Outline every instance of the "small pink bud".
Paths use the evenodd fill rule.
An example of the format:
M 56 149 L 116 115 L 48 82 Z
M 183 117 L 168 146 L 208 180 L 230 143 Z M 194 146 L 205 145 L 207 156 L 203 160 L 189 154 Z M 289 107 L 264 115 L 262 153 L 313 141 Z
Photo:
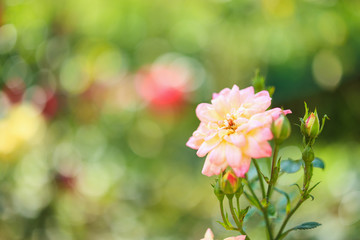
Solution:
M 282 143 L 285 140 L 290 136 L 291 132 L 291 127 L 290 123 L 288 119 L 285 115 L 281 114 L 276 120 L 274 120 L 271 126 L 271 130 L 273 134 L 274 141 L 278 144 Z
M 239 188 L 241 184 L 239 179 L 231 169 L 224 174 L 220 180 L 220 187 L 223 193 L 228 194 L 232 194 L 236 193 Z
M 311 112 L 309 116 L 305 121 L 305 131 L 307 136 L 311 138 L 315 138 L 318 136 L 320 129 L 320 124 L 318 116 L 316 110 L 315 113 Z

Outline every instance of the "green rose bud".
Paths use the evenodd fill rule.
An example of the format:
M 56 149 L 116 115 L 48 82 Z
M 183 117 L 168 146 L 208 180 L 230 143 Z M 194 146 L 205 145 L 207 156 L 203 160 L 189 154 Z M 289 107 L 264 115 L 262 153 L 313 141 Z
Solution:
M 272 122 L 271 129 L 271 130 L 273 134 L 274 141 L 278 144 L 282 143 L 285 140 L 290 136 L 291 132 L 291 126 L 289 121 L 287 117 L 283 114 L 276 119 L 276 120 Z
M 215 185 L 213 185 L 214 190 L 214 194 L 215 194 L 219 201 L 223 201 L 224 197 L 224 193 L 222 191 L 220 187 L 219 181 L 216 181 Z
M 320 124 L 317 112 L 315 109 L 315 113 L 311 112 L 309 116 L 305 121 L 305 129 L 306 135 L 310 138 L 316 138 L 318 135 L 320 131 Z
M 239 187 L 241 184 L 240 180 L 235 174 L 232 170 L 228 170 L 222 177 L 220 180 L 220 188 L 222 192 L 228 195 L 228 194 L 232 194 L 236 193 L 239 188 Z
M 312 148 L 313 147 L 308 146 L 307 145 L 302 153 L 302 158 L 306 164 L 310 164 L 314 159 L 314 152 Z
M 306 103 L 305 104 L 305 113 L 304 117 L 300 119 L 301 123 L 301 131 L 304 137 L 304 144 L 308 144 L 309 143 L 312 145 L 317 137 L 321 133 L 325 123 L 325 120 L 329 118 L 325 115 L 323 116 L 321 127 L 320 125 L 320 121 L 316 110 L 316 108 L 314 112 L 309 112 L 309 110 Z

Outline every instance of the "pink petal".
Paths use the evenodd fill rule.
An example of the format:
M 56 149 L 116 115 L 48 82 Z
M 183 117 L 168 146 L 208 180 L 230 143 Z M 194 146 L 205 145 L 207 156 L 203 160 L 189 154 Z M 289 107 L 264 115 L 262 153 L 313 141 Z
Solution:
M 256 104 L 258 111 L 258 112 L 262 112 L 266 110 L 266 109 L 270 107 L 271 103 L 271 98 L 268 91 L 262 91 L 255 94 L 253 102 Z
M 219 95 L 216 99 L 211 100 L 212 105 L 219 116 L 224 119 L 226 115 L 226 114 L 230 113 L 231 107 L 226 100 L 226 99 L 223 95 Z
M 235 133 L 233 134 L 227 135 L 223 138 L 230 143 L 231 143 L 240 148 L 244 146 L 246 142 L 246 140 L 244 136 L 245 135 Z
M 271 109 L 265 112 L 267 114 L 271 116 L 273 120 L 276 120 L 281 114 L 285 114 L 286 115 L 292 113 L 291 110 L 283 110 L 280 108 L 275 108 Z
M 232 144 L 226 144 L 226 148 L 225 150 L 226 155 L 226 159 L 228 163 L 231 167 L 237 167 L 241 165 L 242 155 L 241 149 Z
M 200 145 L 204 142 L 204 140 L 200 138 L 190 137 L 186 144 L 186 146 L 190 147 L 191 148 L 197 150 L 195 149 L 199 149 Z
M 252 116 L 249 121 L 257 121 L 263 123 L 266 127 L 270 127 L 271 123 L 272 123 L 273 119 L 271 115 L 271 114 L 267 113 L 269 112 L 268 111 L 264 112 L 258 113 Z
M 240 177 L 244 178 L 246 173 L 248 172 L 250 167 L 251 159 L 250 157 L 246 157 L 244 155 L 239 166 L 235 167 L 232 167 L 232 168 L 237 176 Z
M 241 97 L 239 89 L 240 88 L 236 85 L 234 85 L 229 94 L 229 99 L 228 99 L 232 109 L 238 109 L 241 105 Z
M 290 114 L 293 112 L 289 109 L 285 110 L 283 110 L 283 114 L 285 115 Z
M 226 170 L 227 164 L 225 160 L 223 163 L 223 164 L 218 165 L 211 162 L 208 155 L 206 159 L 202 170 L 202 174 L 203 174 L 210 177 L 211 176 L 215 175 L 219 175 L 225 168 Z
M 227 96 L 231 90 L 228 88 L 226 88 L 222 90 L 219 92 L 219 95 Z
M 257 142 L 255 138 L 251 137 L 248 137 L 247 140 L 247 146 L 245 149 L 245 153 L 249 156 L 253 158 L 257 158 L 270 157 L 272 152 L 272 149 L 270 145 L 267 141 L 259 142 Z
M 252 86 L 241 90 L 240 91 L 240 100 L 243 104 L 248 98 L 252 98 L 254 95 L 254 89 Z
M 241 235 L 234 237 L 230 237 L 223 240 L 245 240 L 246 239 L 246 235 Z
M 261 128 L 263 129 L 259 129 L 253 136 L 256 140 L 258 142 L 267 141 L 272 139 L 273 137 L 273 135 L 270 129 L 271 128 Z
M 211 176 L 215 175 L 215 174 L 212 170 L 211 166 L 212 164 L 208 158 L 206 158 L 202 171 L 202 174 L 210 177 Z
M 200 121 L 205 122 L 217 121 L 221 120 L 219 116 L 212 105 L 210 104 L 204 103 L 202 103 L 198 105 L 196 109 L 196 114 Z
M 246 132 L 249 132 L 257 128 L 259 128 L 264 127 L 264 123 L 260 121 L 256 120 L 250 120 L 247 125 Z
M 216 147 L 208 154 L 207 159 L 212 163 L 216 165 L 223 165 L 226 160 L 226 154 L 225 156 L 226 146 L 227 144 L 223 142 Z
M 201 240 L 212 240 L 214 237 L 214 235 L 210 228 L 208 228 L 203 239 Z
M 203 142 L 199 148 L 197 152 L 197 155 L 200 157 L 204 157 L 207 153 L 213 149 L 221 142 L 221 138 L 218 137 L 218 135 L 215 135 L 215 136 L 208 140 Z
M 207 175 L 205 176 L 219 175 L 228 165 L 226 161 L 225 154 L 225 144 L 222 143 L 211 151 L 207 156 L 203 167 L 202 174 Z

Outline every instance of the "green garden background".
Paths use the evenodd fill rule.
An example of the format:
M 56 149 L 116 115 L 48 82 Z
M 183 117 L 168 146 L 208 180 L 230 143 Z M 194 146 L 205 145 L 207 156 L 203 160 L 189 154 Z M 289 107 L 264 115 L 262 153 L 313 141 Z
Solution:
M 265 77 L 267 84 L 275 87 L 273 106 L 291 109 L 292 137 L 282 145 L 280 155 L 284 158 L 300 159 L 301 134 L 297 125 L 304 112 L 303 102 L 306 101 L 311 109 L 317 108 L 320 116 L 326 113 L 330 118 L 314 148 L 315 154 L 325 162 L 325 170 L 315 169 L 314 182 L 322 181 L 313 194 L 315 199 L 304 204 L 288 225 L 293 226 L 305 221 L 316 221 L 323 224 L 318 229 L 293 232 L 288 239 L 359 240 L 360 217 L 360 2 L 356 0 L 79 0 L 1 0 L 0 7 L 0 239 L 63 240 L 186 240 L 201 239 L 209 226 L 219 239 L 230 235 L 216 221 L 220 220 L 216 198 L 210 185 L 215 180 L 200 174 L 204 159 L 197 158 L 195 151 L 186 147 L 186 142 L 198 125 L 195 110 L 197 104 L 210 101 L 212 93 L 236 84 L 242 88 L 249 87 L 257 69 Z M 253 212 L 245 226 L 254 239 L 264 239 L 263 225 L 257 212 Z M 289 184 L 300 179 L 299 172 L 280 178 L 280 188 L 290 191 L 295 198 L 298 190 Z M 280 204 L 284 202 L 283 196 L 279 195 Z

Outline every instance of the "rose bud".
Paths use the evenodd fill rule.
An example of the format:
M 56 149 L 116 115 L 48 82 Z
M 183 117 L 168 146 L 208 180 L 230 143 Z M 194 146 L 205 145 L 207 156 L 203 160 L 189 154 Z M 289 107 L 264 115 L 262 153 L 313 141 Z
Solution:
M 307 136 L 311 138 L 315 138 L 318 136 L 320 129 L 320 124 L 317 112 L 315 109 L 315 113 L 311 112 L 309 116 L 305 121 L 305 131 Z
M 271 126 L 271 130 L 273 134 L 274 141 L 278 144 L 280 144 L 290 136 L 291 132 L 291 127 L 290 123 L 288 119 L 285 115 L 281 114 L 277 119 L 273 121 Z
M 241 182 L 240 180 L 235 174 L 232 170 L 228 170 L 220 179 L 220 187 L 223 193 L 227 194 L 232 194 L 236 193 L 239 188 L 241 184 Z

